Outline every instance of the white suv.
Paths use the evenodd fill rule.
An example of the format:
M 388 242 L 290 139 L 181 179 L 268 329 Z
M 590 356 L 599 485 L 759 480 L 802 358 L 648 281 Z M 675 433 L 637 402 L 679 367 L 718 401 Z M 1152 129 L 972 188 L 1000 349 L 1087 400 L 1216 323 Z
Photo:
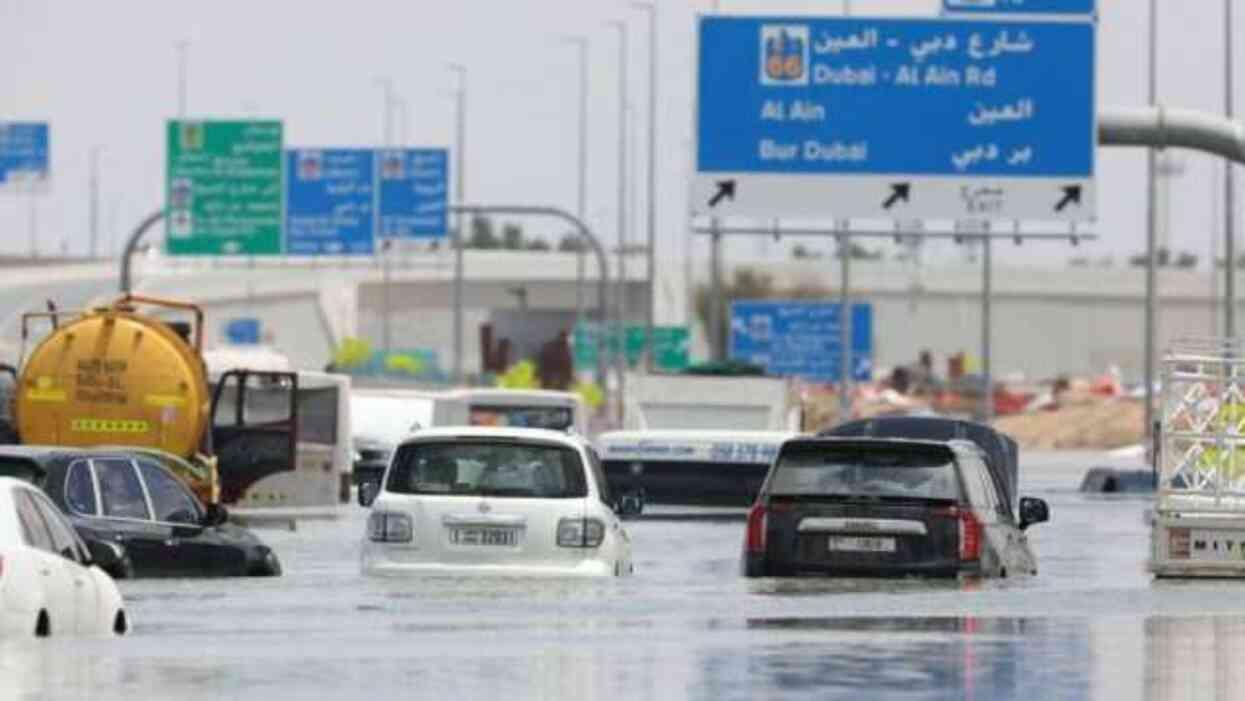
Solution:
M 446 427 L 421 430 L 403 441 L 394 452 L 380 486 L 364 483 L 361 501 L 372 505 L 362 549 L 362 567 L 365 574 L 623 576 L 633 573 L 630 539 L 610 499 L 600 461 L 589 444 L 577 437 L 549 430 L 508 428 Z

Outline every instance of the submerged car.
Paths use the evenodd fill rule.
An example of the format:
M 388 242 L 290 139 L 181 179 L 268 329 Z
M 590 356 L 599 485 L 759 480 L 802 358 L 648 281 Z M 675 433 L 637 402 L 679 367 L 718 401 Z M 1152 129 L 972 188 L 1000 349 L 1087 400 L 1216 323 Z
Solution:
M 132 451 L 121 448 L 90 449 L 0 445 L 0 474 L 25 479 L 41 487 L 69 519 L 83 540 L 113 542 L 124 546 L 133 577 L 273 576 L 281 574 L 280 562 L 273 551 L 248 530 L 227 522 L 227 511 L 218 505 L 204 506 L 186 484 L 148 450 Z M 131 574 L 123 570 L 110 572 L 119 577 Z
M 61 512 L 42 492 L 25 480 L 0 476 L 0 641 L 8 637 L 123 634 L 129 630 L 129 622 L 117 586 L 101 567 L 120 557 L 120 550 L 105 543 L 98 543 L 89 548 L 76 534 Z
M 865 576 L 998 577 L 1037 573 L 1036 560 L 1024 530 L 1049 518 L 1048 504 L 1037 498 L 1020 498 L 1018 519 L 1012 511 L 1010 483 L 1003 477 L 1009 470 L 1005 440 L 986 426 L 984 433 L 961 426 L 955 432 L 976 439 L 920 440 L 855 433 L 860 437 L 828 436 L 793 439 L 784 443 L 748 516 L 743 557 L 744 576 Z M 928 433 L 957 428 L 941 419 L 903 419 L 910 422 L 935 421 L 916 427 Z M 999 446 L 994 464 L 991 468 L 991 449 Z
M 545 429 L 447 427 L 421 430 L 399 443 L 381 484 L 364 483 L 363 502 L 372 506 L 362 547 L 362 567 L 365 574 L 621 576 L 633 573 L 630 539 L 611 500 L 599 458 L 585 440 L 563 433 Z

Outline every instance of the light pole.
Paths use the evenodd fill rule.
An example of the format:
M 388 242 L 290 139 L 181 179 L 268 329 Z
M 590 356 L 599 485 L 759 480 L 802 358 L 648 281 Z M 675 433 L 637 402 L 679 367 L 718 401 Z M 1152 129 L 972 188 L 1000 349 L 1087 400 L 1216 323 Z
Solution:
M 99 237 L 99 159 L 100 147 L 94 145 L 89 152 L 89 233 L 90 237 L 89 248 L 89 257 L 92 261 L 97 257 Z
M 625 379 L 625 350 L 622 346 L 625 339 L 626 299 L 627 278 L 626 269 L 627 185 L 627 123 L 628 97 L 627 86 L 628 34 L 626 22 L 615 21 L 608 24 L 619 32 L 619 89 L 617 215 L 618 239 L 618 284 L 616 290 L 616 312 L 619 336 L 619 343 L 617 368 L 618 374 L 618 417 L 621 424 L 623 412 Z
M 385 77 L 375 79 L 376 84 L 382 89 L 383 108 L 382 116 L 383 146 L 388 147 L 393 145 L 393 135 L 392 114 L 394 102 L 393 86 L 392 79 Z
M 1154 472 L 1155 487 L 1157 488 L 1157 456 L 1153 455 L 1154 405 L 1155 346 L 1157 329 L 1156 297 L 1157 267 L 1156 257 L 1157 215 L 1156 205 L 1157 185 L 1157 155 L 1154 147 L 1147 150 L 1147 251 L 1144 362 L 1143 376 L 1145 385 L 1144 430 Z M 1157 0 L 1149 0 L 1149 29 L 1148 97 L 1151 107 L 1157 107 Z
M 1225 334 L 1229 339 L 1235 336 L 1235 216 L 1234 163 L 1229 160 L 1226 165 L 1224 195 L 1225 209 Z M 1225 114 L 1230 120 L 1234 117 L 1233 56 L 1233 26 L 1232 0 L 1224 0 L 1225 58 Z
M 392 314 L 390 280 L 390 254 L 393 241 L 387 237 L 381 240 L 382 286 L 382 348 L 386 360 L 392 351 Z M 393 146 L 393 135 L 392 114 L 394 102 L 392 79 L 384 77 L 376 80 L 383 92 L 383 104 L 382 117 L 384 146 L 387 148 Z
M 645 340 L 643 348 L 647 368 L 650 372 L 655 366 L 655 279 L 656 261 L 655 250 L 656 228 L 656 176 L 658 55 L 659 41 L 658 37 L 657 8 L 655 4 L 644 2 L 631 2 L 632 7 L 647 12 L 649 23 L 649 85 L 647 201 L 647 298 Z
M 184 118 L 187 110 L 188 90 L 188 50 L 190 43 L 188 40 L 180 40 L 174 43 L 177 52 L 178 68 L 178 118 Z
M 588 72 L 589 45 L 587 39 L 581 36 L 563 37 L 563 42 L 577 47 L 579 80 L 579 97 L 578 146 L 578 181 L 576 214 L 582 221 L 587 217 L 587 140 L 588 94 L 589 89 Z M 584 292 L 586 259 L 584 242 L 580 241 L 576 248 L 577 267 L 576 280 L 576 325 L 582 323 L 585 310 Z
M 463 307 L 464 245 L 463 233 L 464 217 L 458 212 L 455 216 L 455 223 L 453 237 L 454 252 L 453 317 L 453 346 L 452 379 L 455 385 L 462 384 L 463 374 Z M 452 63 L 447 65 L 448 70 L 456 74 L 458 79 L 457 89 L 455 93 L 456 103 L 455 151 L 455 204 L 460 205 L 465 201 L 464 176 L 465 124 L 467 69 L 463 64 Z

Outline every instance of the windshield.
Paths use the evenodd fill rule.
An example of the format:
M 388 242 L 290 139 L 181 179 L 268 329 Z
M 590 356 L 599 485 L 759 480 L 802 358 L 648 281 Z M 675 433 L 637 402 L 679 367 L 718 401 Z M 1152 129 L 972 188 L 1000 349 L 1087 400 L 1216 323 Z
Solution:
M 950 452 L 945 450 L 891 445 L 867 448 L 853 447 L 801 445 L 785 449 L 779 458 L 769 492 L 775 495 L 892 497 L 947 500 L 958 500 L 960 491 L 956 479 Z
M 388 479 L 387 491 L 401 494 L 549 498 L 582 498 L 588 494 L 583 466 L 577 451 L 567 447 L 525 442 L 490 441 L 486 442 L 448 442 L 407 444 L 399 450 Z

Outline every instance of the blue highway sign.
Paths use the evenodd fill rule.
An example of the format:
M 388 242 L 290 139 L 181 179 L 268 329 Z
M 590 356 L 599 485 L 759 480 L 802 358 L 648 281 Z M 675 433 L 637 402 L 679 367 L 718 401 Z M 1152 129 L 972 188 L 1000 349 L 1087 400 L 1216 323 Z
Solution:
M 730 359 L 761 365 L 771 375 L 797 377 L 814 382 L 836 382 L 840 381 L 842 306 L 835 303 L 800 301 L 749 300 L 731 302 Z M 873 338 L 872 307 L 868 304 L 854 304 L 852 309 L 851 348 L 854 380 L 871 380 L 873 367 Z
M 1091 15 L 1095 13 L 1095 0 L 943 0 L 943 10 L 949 13 L 983 13 L 1047 15 L 1051 14 L 1068 15 Z
M 696 169 L 691 192 L 694 213 L 774 217 L 1001 218 L 1069 220 L 1092 219 L 1094 210 L 1095 94 L 1095 26 L 1089 21 L 1012 21 L 711 16 L 700 19 Z
M 371 149 L 298 149 L 286 151 L 286 253 L 291 254 L 323 254 L 336 255 L 373 253 L 375 236 L 375 151 Z
M 379 151 L 379 238 L 434 239 L 446 236 L 448 228 L 448 154 L 446 149 L 390 149 Z
M 26 187 L 46 183 L 50 176 L 50 131 L 48 123 L 18 122 L 0 122 L 0 187 Z

